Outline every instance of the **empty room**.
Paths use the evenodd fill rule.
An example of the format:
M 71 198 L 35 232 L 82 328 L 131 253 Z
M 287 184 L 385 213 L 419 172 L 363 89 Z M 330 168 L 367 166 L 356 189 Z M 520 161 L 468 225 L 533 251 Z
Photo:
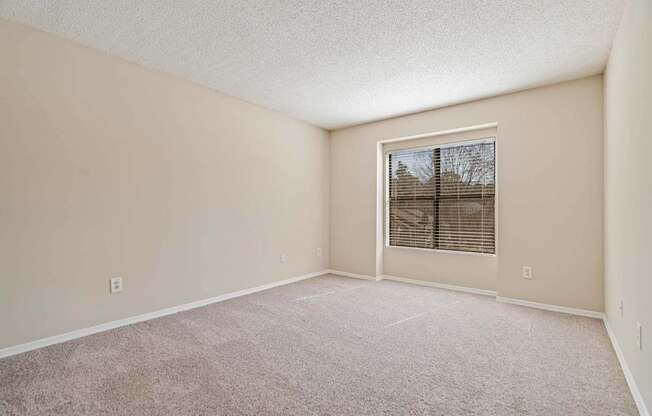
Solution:
M 80 415 L 129 416 L 204 416 L 231 415 L 650 416 L 652 397 L 652 141 L 649 122 L 652 118 L 652 0 L 448 0 L 444 1 L 246 0 L 202 1 L 0 0 L 0 416 Z

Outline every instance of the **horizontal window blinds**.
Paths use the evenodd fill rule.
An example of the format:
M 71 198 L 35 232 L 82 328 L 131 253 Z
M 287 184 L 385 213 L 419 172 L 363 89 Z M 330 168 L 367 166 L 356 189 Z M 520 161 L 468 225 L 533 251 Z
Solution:
M 389 246 L 397 246 L 495 254 L 495 142 L 490 139 L 431 148 L 409 149 L 390 152 L 388 156 L 386 213 L 388 221 Z

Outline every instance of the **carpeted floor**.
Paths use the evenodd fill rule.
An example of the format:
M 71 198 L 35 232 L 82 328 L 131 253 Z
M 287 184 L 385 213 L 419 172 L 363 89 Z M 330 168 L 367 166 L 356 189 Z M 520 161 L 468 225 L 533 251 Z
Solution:
M 638 414 L 601 321 L 498 303 L 492 298 L 392 282 L 370 282 L 332 276 L 323 276 L 167 317 L 125 327 L 0 360 L 0 415 L 479 415 L 605 415 L 613 416 Z

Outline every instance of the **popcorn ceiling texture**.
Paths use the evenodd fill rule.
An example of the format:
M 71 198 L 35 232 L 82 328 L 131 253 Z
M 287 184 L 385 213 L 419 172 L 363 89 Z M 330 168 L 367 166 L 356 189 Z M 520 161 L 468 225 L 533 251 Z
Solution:
M 0 16 L 50 32 L 157 70 L 163 71 L 326 128 L 332 129 L 599 73 L 603 71 L 623 6 L 623 0 L 511 0 L 495 1 L 423 0 L 403 1 L 246 0 L 234 1 L 74 0 L 44 1 L 2 0 L 0 4 Z
M 622 416 L 638 414 L 602 321 L 498 303 L 493 298 L 386 281 L 373 282 L 330 276 L 325 276 L 98 334 L 0 360 L 0 415 L 178 415 L 319 415 L 564 416 Z

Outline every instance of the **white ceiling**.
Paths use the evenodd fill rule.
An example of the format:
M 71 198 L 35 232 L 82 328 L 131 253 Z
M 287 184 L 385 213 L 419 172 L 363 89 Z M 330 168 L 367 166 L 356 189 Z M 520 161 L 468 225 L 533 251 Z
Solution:
M 325 128 L 332 129 L 599 73 L 603 71 L 623 6 L 623 0 L 405 0 L 401 1 L 339 0 L 222 0 L 48 0 L 0 0 L 0 16 L 44 30 L 141 64 L 148 68 L 164 71 Z

